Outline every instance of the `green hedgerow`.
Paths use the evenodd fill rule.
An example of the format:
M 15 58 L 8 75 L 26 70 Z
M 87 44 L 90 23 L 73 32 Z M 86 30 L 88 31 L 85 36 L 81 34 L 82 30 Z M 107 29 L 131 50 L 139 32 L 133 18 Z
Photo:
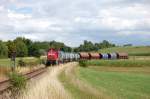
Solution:
M 80 60 L 79 63 L 80 66 L 83 67 L 87 67 L 88 65 L 87 66 L 87 61 L 85 60 Z

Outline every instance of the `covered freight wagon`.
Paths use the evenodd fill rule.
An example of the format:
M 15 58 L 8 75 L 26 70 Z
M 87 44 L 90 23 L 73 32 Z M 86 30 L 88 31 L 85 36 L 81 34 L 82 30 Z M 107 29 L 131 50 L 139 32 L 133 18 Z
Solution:
M 128 53 L 117 53 L 117 58 L 120 59 L 128 59 Z
M 100 56 L 99 53 L 89 53 L 90 60 L 91 59 L 99 59 Z
M 80 52 L 79 55 L 80 55 L 80 59 L 90 59 L 90 57 L 88 53 L 84 52 Z

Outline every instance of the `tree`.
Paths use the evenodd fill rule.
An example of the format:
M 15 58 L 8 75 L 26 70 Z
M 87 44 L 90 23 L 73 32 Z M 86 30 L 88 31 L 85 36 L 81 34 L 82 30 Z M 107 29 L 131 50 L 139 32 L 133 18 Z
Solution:
M 57 49 L 58 50 L 64 47 L 65 46 L 64 43 L 53 41 L 50 42 L 50 47 L 53 48 Z
M 29 55 L 31 56 L 40 57 L 41 53 L 40 52 L 40 48 L 38 44 L 39 43 L 32 43 L 34 44 L 30 45 L 29 50 Z
M 54 41 L 52 41 L 48 44 L 50 44 L 50 48 L 54 48 L 58 50 L 61 50 L 67 52 L 72 52 L 72 48 L 67 46 L 63 43 Z
M 132 46 L 132 44 L 127 44 L 123 45 L 124 47 L 128 46 Z
M 18 57 L 24 57 L 28 55 L 28 49 L 26 45 L 22 39 L 23 38 L 16 38 L 14 41 L 14 42 L 16 46 L 16 52 Z
M 15 42 L 20 41 L 24 43 L 27 47 L 28 51 L 28 56 L 30 56 L 29 52 L 29 48 L 32 44 L 33 42 L 29 39 L 22 37 L 18 37 L 13 41 Z
M 27 47 L 24 42 L 17 42 L 16 45 L 16 52 L 18 57 L 24 57 L 28 55 L 28 51 Z
M 1 40 L 0 42 L 0 58 L 3 58 L 8 57 L 8 48 Z
M 97 51 L 98 50 L 96 46 L 94 45 L 96 44 L 94 44 L 90 41 L 85 40 L 83 45 L 82 43 L 77 50 L 77 48 L 74 50 L 79 51 L 87 51 L 85 52 L 93 51 Z
M 114 47 L 115 45 L 116 44 L 112 44 L 105 40 L 102 41 L 104 42 L 99 43 L 95 43 L 95 44 L 90 41 L 85 40 L 83 44 L 82 44 L 77 48 L 74 49 L 75 52 L 84 51 L 88 52 L 93 51 L 98 51 L 100 49 L 105 48 Z
M 12 52 L 16 52 L 16 46 L 14 42 L 9 40 L 6 44 L 8 48 L 8 57 L 11 57 L 12 53 Z
M 100 49 L 105 48 L 115 47 L 115 44 L 110 43 L 106 40 L 102 40 L 104 41 L 101 43 L 99 43 L 99 47 Z

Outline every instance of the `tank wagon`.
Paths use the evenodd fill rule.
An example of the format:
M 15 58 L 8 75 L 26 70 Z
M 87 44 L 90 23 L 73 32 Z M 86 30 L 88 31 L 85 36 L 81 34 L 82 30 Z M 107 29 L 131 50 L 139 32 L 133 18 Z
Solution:
M 111 59 L 117 59 L 117 53 L 108 53 L 108 58 Z
M 109 57 L 107 53 L 101 53 L 102 59 L 109 59 Z
M 51 48 L 50 48 L 47 53 L 47 59 L 46 66 L 59 64 L 60 63 L 64 63 L 74 61 L 83 60 L 98 59 L 128 59 L 128 54 L 126 53 L 116 53 L 118 52 L 112 53 L 96 53 L 92 52 L 88 53 L 87 52 L 73 53 L 65 52 L 61 51 Z

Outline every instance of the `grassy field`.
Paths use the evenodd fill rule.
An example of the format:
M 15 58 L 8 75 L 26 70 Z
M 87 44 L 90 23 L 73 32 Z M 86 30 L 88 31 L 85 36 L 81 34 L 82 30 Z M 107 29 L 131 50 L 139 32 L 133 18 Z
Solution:
M 104 53 L 115 52 L 126 52 L 131 56 L 150 56 L 150 46 L 140 46 L 138 47 L 116 47 L 103 49 L 99 50 L 100 53 Z
M 31 57 L 26 57 L 22 58 L 16 58 L 16 65 L 18 65 L 18 61 L 21 59 L 25 61 L 26 62 L 33 62 L 39 60 L 37 58 Z M 10 58 L 6 58 L 8 59 L 0 59 L 0 66 L 11 66 L 12 64 L 12 62 Z
M 60 81 L 62 82 L 64 87 L 65 87 L 65 89 L 71 93 L 74 98 L 75 99 L 98 99 L 96 97 L 88 92 L 85 91 L 79 88 L 79 86 L 75 84 L 71 81 L 73 79 L 71 79 L 65 75 L 65 72 L 61 73 L 61 75 L 59 77 Z
M 133 67 L 132 69 L 134 72 L 133 72 L 129 69 L 132 67 L 127 67 L 126 69 L 122 67 L 116 67 L 114 68 L 110 67 L 111 69 L 108 69 L 109 67 L 97 66 L 95 67 L 97 68 L 93 68 L 93 67 L 94 66 L 86 68 L 80 67 L 78 69 L 79 72 L 78 75 L 79 78 L 87 83 L 91 84 L 94 87 L 100 90 L 100 92 L 107 94 L 107 95 L 113 99 L 149 99 L 150 97 L 150 73 L 144 73 L 144 71 L 150 70 L 150 68 L 148 67 L 144 69 L 142 68 L 144 67 L 137 67 L 139 68 Z M 126 72 L 123 71 L 126 70 Z M 138 72 L 135 72 L 136 70 Z M 142 72 L 140 71 L 143 70 Z M 139 73 L 140 72 L 142 73 Z
M 73 99 L 100 99 L 100 97 L 99 92 L 97 92 L 91 88 L 85 83 L 81 81 L 76 77 L 77 75 L 76 76 L 77 72 L 77 67 L 76 69 L 77 64 L 74 65 L 74 64 L 71 66 L 70 66 L 63 71 L 62 72 L 59 76 L 59 79 L 67 91 L 72 95 Z
M 87 60 L 86 65 L 91 66 L 111 66 L 126 67 L 138 67 L 149 66 L 150 68 L 150 60 L 134 60 L 130 59 L 132 60 L 94 60 L 88 61 Z
M 16 71 L 20 72 L 24 73 L 22 72 L 30 71 L 30 70 L 38 68 L 38 67 L 35 66 L 38 65 L 40 62 L 38 58 L 32 57 L 23 57 L 25 58 L 16 58 Z M 6 74 L 10 72 L 11 71 L 11 67 L 12 67 L 14 63 L 12 62 L 10 58 L 6 58 L 8 59 L 0 59 L 0 80 L 6 78 Z M 22 67 L 17 66 L 19 65 L 18 62 L 20 59 L 21 59 L 25 62 L 26 66 Z
M 150 67 L 148 64 L 147 66 L 147 61 L 142 60 L 138 65 L 138 67 L 136 63 L 131 63 L 130 65 L 126 66 L 125 65 L 130 63 L 132 61 L 130 60 L 125 60 L 128 61 L 127 63 L 121 60 L 110 60 L 108 61 L 104 60 L 100 61 L 96 60 L 92 60 L 88 67 L 86 67 L 74 66 L 74 68 L 69 70 L 72 66 L 69 67 L 60 74 L 59 78 L 62 83 L 67 91 L 69 91 L 75 99 L 149 99 L 150 97 Z M 119 61 L 119 65 L 114 64 L 113 66 L 105 65 L 108 64 L 110 62 L 113 62 L 114 61 L 116 62 Z M 96 95 L 92 93 L 94 92 L 98 92 L 98 94 Z M 104 63 L 100 66 L 99 66 L 102 61 Z M 96 62 L 96 66 L 95 64 Z
M 148 60 L 143 59 L 139 60 L 138 58 L 126 60 L 93 60 L 87 61 L 85 62 L 88 67 L 87 68 L 79 67 L 78 68 L 78 78 L 90 84 L 94 87 L 99 89 L 101 92 L 106 94 L 113 99 L 119 98 L 124 99 L 146 99 L 150 98 L 150 75 L 150 60 L 146 59 Z

